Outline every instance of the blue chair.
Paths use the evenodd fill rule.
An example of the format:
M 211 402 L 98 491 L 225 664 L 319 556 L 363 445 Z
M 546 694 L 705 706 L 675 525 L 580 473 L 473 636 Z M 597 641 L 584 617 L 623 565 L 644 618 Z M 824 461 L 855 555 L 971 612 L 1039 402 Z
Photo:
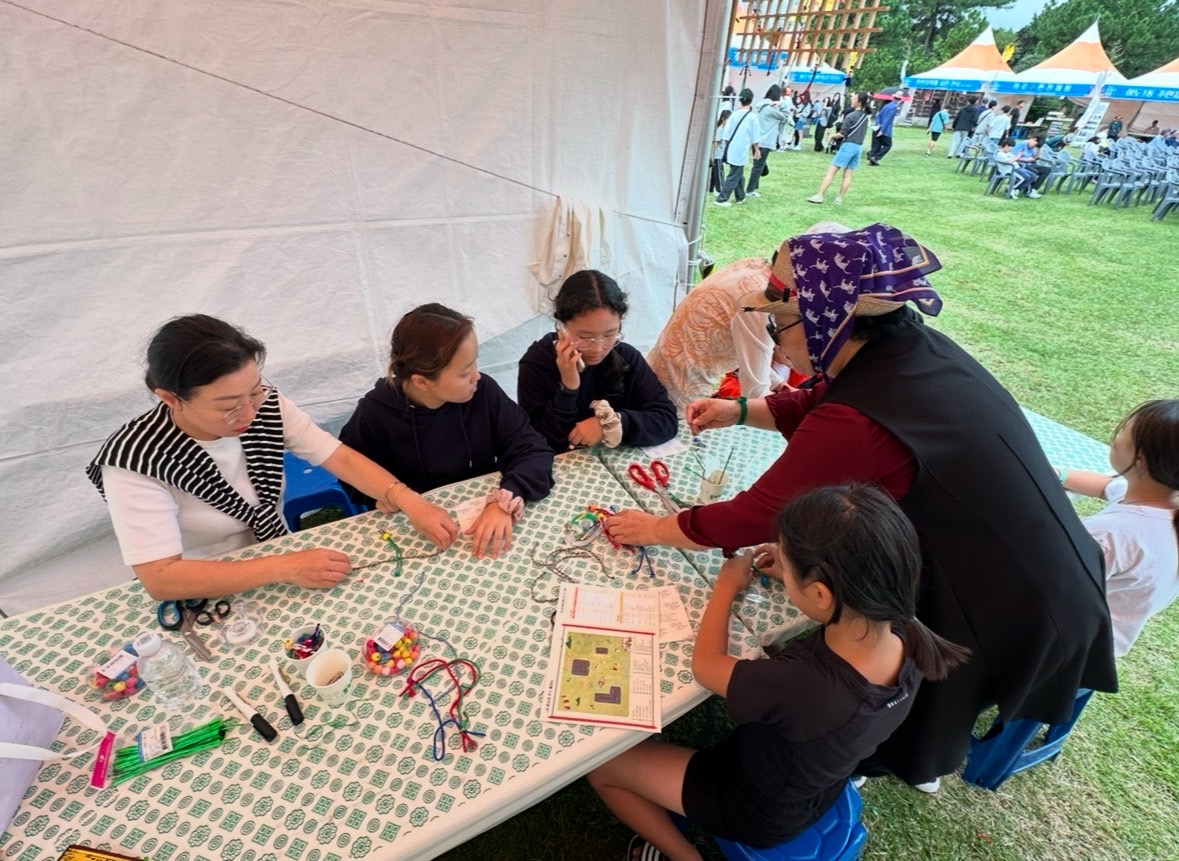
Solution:
M 1038 721 L 1022 719 L 1006 722 L 999 716 L 983 738 L 972 738 L 971 747 L 962 777 L 964 781 L 986 789 L 996 790 L 1011 776 L 1059 755 L 1064 742 L 1093 693 L 1091 689 L 1082 689 L 1077 692 L 1071 717 L 1063 723 L 1046 725 Z M 1029 747 L 1035 737 L 1046 726 L 1043 741 L 1038 747 Z
M 713 838 L 728 861 L 856 861 L 860 858 L 867 840 L 867 830 L 860 821 L 862 801 L 856 788 L 848 780 L 842 793 L 828 811 L 810 828 L 785 843 L 766 849 L 758 849 L 721 838 Z
M 363 509 L 354 504 L 335 477 L 323 467 L 314 466 L 287 451 L 284 454 L 284 473 L 285 481 L 283 515 L 290 529 L 299 531 L 303 514 L 329 506 L 339 506 L 347 517 L 360 513 Z

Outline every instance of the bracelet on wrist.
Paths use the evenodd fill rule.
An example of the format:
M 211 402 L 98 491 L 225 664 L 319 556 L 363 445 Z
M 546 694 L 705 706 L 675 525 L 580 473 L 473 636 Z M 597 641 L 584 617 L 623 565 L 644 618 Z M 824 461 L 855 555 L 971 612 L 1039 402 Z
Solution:
M 741 396 L 737 398 L 737 403 L 739 407 L 739 415 L 736 424 L 739 425 L 744 425 L 747 417 L 747 400 L 745 396 Z
M 397 500 L 401 491 L 408 487 L 401 480 L 395 480 L 387 486 L 382 496 L 385 501 L 391 506 L 398 507 Z M 389 494 L 395 487 L 397 490 L 391 498 Z
M 1069 472 L 1067 468 L 1060 467 L 1062 468 L 1058 468 L 1058 478 L 1062 486 L 1066 482 Z

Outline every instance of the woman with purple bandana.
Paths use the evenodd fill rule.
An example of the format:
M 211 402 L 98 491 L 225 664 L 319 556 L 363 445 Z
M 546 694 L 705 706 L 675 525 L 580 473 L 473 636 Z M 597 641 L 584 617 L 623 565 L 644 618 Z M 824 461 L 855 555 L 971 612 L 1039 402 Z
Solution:
M 692 508 L 667 518 L 627 510 L 607 521 L 611 537 L 625 544 L 736 548 L 771 541 L 774 517 L 791 499 L 811 489 L 854 481 L 876 484 L 897 500 L 915 525 L 922 545 L 924 577 L 917 616 L 940 636 L 971 649 L 972 659 L 943 682 L 924 684 L 905 723 L 862 768 L 867 775 L 891 773 L 930 793 L 964 761 L 978 713 L 996 702 L 1004 719 L 1030 718 L 1055 724 L 1070 716 L 1077 688 L 1116 691 L 1111 627 L 1104 594 L 1101 552 L 1082 527 L 1016 401 L 986 370 L 948 337 L 924 325 L 920 314 L 935 316 L 943 304 L 924 276 L 941 268 L 933 254 L 896 228 L 877 223 L 859 231 L 804 235 L 787 239 L 779 249 L 762 305 L 747 310 L 772 314 L 771 333 L 795 369 L 819 375 L 814 387 L 748 401 L 702 400 L 689 405 L 685 416 L 694 432 L 742 423 L 784 434 L 790 446 L 762 477 L 732 500 Z

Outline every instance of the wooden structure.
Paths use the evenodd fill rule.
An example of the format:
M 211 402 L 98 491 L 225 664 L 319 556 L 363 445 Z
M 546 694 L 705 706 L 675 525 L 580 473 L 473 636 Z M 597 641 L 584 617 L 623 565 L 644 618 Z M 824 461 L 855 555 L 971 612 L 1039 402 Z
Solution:
M 853 72 L 860 58 L 873 49 L 869 45 L 870 35 L 882 29 L 874 26 L 877 14 L 890 9 L 876 0 L 758 0 L 750 3 L 734 3 L 730 25 L 729 66 L 755 67 L 762 70 L 782 68 L 810 68 L 825 64 L 846 73 Z

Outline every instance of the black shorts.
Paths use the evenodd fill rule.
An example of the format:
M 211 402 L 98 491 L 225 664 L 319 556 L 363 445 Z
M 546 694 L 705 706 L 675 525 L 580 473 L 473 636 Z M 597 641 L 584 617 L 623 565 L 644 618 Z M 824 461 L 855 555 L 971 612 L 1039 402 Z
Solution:
M 935 142 L 940 138 L 942 132 L 935 132 L 931 131 L 930 134 L 931 139 Z
M 714 748 L 697 751 L 690 760 L 685 773 L 681 799 L 686 817 L 707 833 L 761 848 L 776 846 L 798 835 L 819 819 L 842 790 L 842 782 L 836 787 L 832 799 L 815 798 L 810 805 L 771 816 L 767 806 L 743 791 L 737 765 L 737 755 L 729 736 Z

